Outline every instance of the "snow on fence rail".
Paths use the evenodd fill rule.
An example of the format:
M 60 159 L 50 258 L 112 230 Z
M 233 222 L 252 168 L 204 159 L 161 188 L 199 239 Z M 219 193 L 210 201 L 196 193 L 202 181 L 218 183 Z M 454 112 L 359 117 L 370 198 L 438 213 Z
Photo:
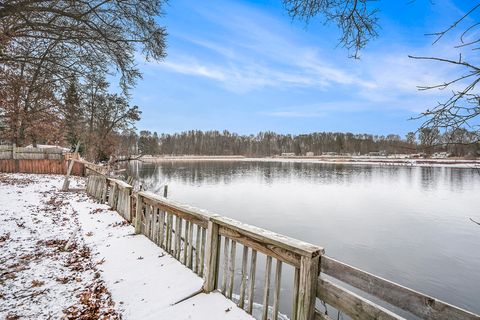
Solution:
M 290 319 L 295 320 L 332 319 L 314 307 L 318 299 L 335 308 L 355 320 L 372 319 L 403 319 L 400 315 L 348 290 L 339 283 L 342 282 L 401 310 L 424 319 L 480 319 L 480 316 L 371 274 L 343 263 L 324 255 L 323 248 L 233 220 L 222 216 L 181 204 L 150 192 L 133 192 L 131 186 L 120 180 L 112 179 L 100 174 L 93 174 L 88 177 L 87 193 L 98 200 L 108 204 L 134 225 L 136 234 L 143 234 L 204 279 L 203 291 L 208 292 L 218 290 L 234 302 L 240 307 L 252 315 L 256 292 L 262 291 L 262 320 L 278 318 L 283 263 L 293 266 L 293 305 Z M 255 288 L 255 282 L 257 266 L 257 252 L 266 256 L 263 288 Z M 272 264 L 275 260 L 273 295 L 273 305 L 269 306 L 270 297 Z M 235 264 L 237 260 L 241 262 L 241 270 L 237 280 L 235 276 Z M 241 258 L 237 259 L 237 246 L 242 248 Z M 233 295 L 234 287 L 239 290 L 239 295 Z M 331 277 L 333 281 L 326 279 L 324 274 Z

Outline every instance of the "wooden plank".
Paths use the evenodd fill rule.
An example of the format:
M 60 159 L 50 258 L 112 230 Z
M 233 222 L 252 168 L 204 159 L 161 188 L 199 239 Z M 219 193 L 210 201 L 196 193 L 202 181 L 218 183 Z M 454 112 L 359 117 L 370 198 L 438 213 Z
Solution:
M 206 229 L 202 227 L 201 228 L 201 238 L 202 238 L 201 242 L 201 246 L 200 265 L 200 269 L 199 274 L 202 278 L 204 276 L 204 272 L 205 256 L 205 251 L 206 233 Z
M 266 247 L 271 246 L 283 249 L 301 256 L 313 257 L 324 253 L 323 248 L 295 239 L 282 235 L 260 228 L 253 226 L 228 218 L 220 216 L 216 216 L 211 218 L 218 224 L 236 232 L 245 237 L 253 239 L 265 244 Z
M 143 201 L 153 203 L 163 210 L 168 211 L 176 215 L 180 216 L 184 219 L 192 222 L 205 228 L 207 228 L 208 223 L 209 219 L 213 214 L 207 211 L 183 204 L 174 201 L 153 193 L 145 191 L 141 191 L 140 194 L 146 199 Z
M 168 213 L 167 217 L 167 222 L 168 238 L 167 251 L 170 255 L 172 253 L 173 237 L 173 214 Z
M 158 233 L 159 225 L 158 212 L 157 208 L 153 207 L 152 208 L 152 217 L 153 221 L 152 232 L 152 241 L 155 243 L 159 242 L 158 241 Z M 122 193 L 124 194 L 123 191 Z
M 281 280 L 282 266 L 282 262 L 279 260 L 276 261 L 275 282 L 274 286 L 275 290 L 274 293 L 273 310 L 272 320 L 277 320 L 278 318 L 280 298 Z
M 222 280 L 221 285 L 221 292 L 226 296 L 227 279 L 228 269 L 228 265 L 229 249 L 230 239 L 225 237 L 224 240 L 224 245 L 223 264 Z
M 159 210 L 159 238 L 158 243 L 161 248 L 165 248 L 165 221 L 166 215 L 164 211 L 163 210 Z
M 201 254 L 200 247 L 201 244 L 200 243 L 201 230 L 200 229 L 201 227 L 197 225 L 196 228 L 196 236 L 195 249 L 195 265 L 194 272 L 198 274 L 199 274 L 200 255 Z
M 299 284 L 300 274 L 300 270 L 299 268 L 295 268 L 294 275 L 294 279 L 293 298 L 293 302 L 292 311 L 291 320 L 295 320 L 297 319 L 298 305 Z
M 392 305 L 409 312 L 423 319 L 461 319 L 480 319 L 480 316 L 442 301 L 400 285 L 336 260 L 327 256 L 322 256 L 321 261 L 321 271 L 333 277 L 376 297 Z
M 147 204 L 145 206 L 145 218 L 144 235 L 145 235 L 149 238 L 150 238 L 151 230 L 151 217 L 150 213 L 151 205 Z
M 250 263 L 249 281 L 248 298 L 247 312 L 251 315 L 253 311 L 254 295 L 255 281 L 256 265 L 257 251 L 253 249 L 252 248 Z
M 235 265 L 236 259 L 236 242 L 232 240 L 231 243 L 229 259 L 229 269 L 228 267 L 229 274 L 227 288 L 227 292 L 226 294 L 227 298 L 232 299 L 232 297 L 234 286 Z
M 265 255 L 273 257 L 284 262 L 292 265 L 296 267 L 300 267 L 300 262 L 301 256 L 298 254 L 280 247 L 270 244 L 264 242 L 256 236 L 250 237 L 250 235 L 245 235 L 235 230 L 233 230 L 224 225 L 219 227 L 219 234 L 229 238 L 265 254 Z
M 368 300 L 357 295 L 352 292 L 338 286 L 327 280 L 320 277 L 317 284 L 317 290 L 318 298 L 349 316 L 354 320 L 365 320 L 369 319 L 386 320 L 390 320 L 405 319 Z
M 206 265 L 204 277 L 204 283 L 203 288 L 206 293 L 212 292 L 215 288 L 217 279 L 218 265 L 218 258 L 219 242 L 218 225 L 213 222 L 209 220 L 208 225 L 206 243 L 206 254 L 205 252 Z
M 268 256 L 267 255 L 264 282 L 264 288 L 263 305 L 262 320 L 267 320 L 268 318 L 269 299 L 270 281 L 271 271 L 272 257 Z
M 242 309 L 244 308 L 245 297 L 246 285 L 247 272 L 248 254 L 248 248 L 247 246 L 243 246 L 242 262 L 241 277 L 240 291 L 239 298 L 238 306 Z
M 178 216 L 176 216 L 176 224 L 175 233 L 176 237 L 175 244 L 175 258 L 180 261 L 181 255 L 181 251 L 182 247 L 181 243 L 182 241 L 182 237 L 183 219 Z
M 194 224 L 192 223 L 190 223 L 190 228 L 189 228 L 187 245 L 188 255 L 188 259 L 187 264 L 186 264 L 188 268 L 192 269 L 193 257 L 193 234 Z
M 136 215 L 135 228 L 135 232 L 136 234 L 140 234 L 141 232 L 142 216 L 143 204 L 143 197 L 139 194 L 137 192 L 136 201 Z
M 183 264 L 186 265 L 187 265 L 188 261 L 188 252 L 187 247 L 188 237 L 190 225 L 191 224 L 190 221 L 186 220 L 185 223 L 184 243 L 183 248 Z
M 315 315 L 314 319 L 317 320 L 333 320 L 332 318 L 325 314 L 317 310 L 315 310 Z
M 316 283 L 318 275 L 319 261 L 319 256 L 317 256 L 312 258 L 303 256 L 301 260 L 299 282 L 298 304 L 297 311 L 297 320 L 309 320 L 313 318 L 315 309 L 316 289 Z

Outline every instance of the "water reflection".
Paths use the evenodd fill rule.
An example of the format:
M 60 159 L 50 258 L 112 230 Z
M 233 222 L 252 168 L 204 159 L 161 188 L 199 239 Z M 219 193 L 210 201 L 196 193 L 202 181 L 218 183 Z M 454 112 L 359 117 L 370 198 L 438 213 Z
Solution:
M 366 270 L 473 311 L 480 313 L 480 227 L 469 221 L 469 217 L 480 219 L 478 195 L 480 190 L 480 174 L 474 169 L 462 168 L 371 166 L 331 164 L 264 162 L 200 162 L 169 162 L 154 164 L 136 162 L 129 165 L 128 172 L 138 177 L 147 190 L 159 192 L 163 183 L 169 184 L 170 197 L 177 200 L 325 247 L 327 254 Z

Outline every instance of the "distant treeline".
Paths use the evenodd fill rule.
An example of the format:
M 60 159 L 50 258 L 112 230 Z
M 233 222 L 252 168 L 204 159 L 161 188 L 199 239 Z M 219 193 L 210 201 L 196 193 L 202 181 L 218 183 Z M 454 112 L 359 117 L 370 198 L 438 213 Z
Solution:
M 464 130 L 458 130 L 454 133 L 440 134 L 437 130 L 423 129 L 417 134 L 411 131 L 403 138 L 396 134 L 382 135 L 360 134 L 333 132 L 318 132 L 306 134 L 295 135 L 270 132 L 261 132 L 255 135 L 241 135 L 227 131 L 205 131 L 194 130 L 172 134 L 159 134 L 141 130 L 137 144 L 137 153 L 155 155 L 159 154 L 168 155 L 233 155 L 256 156 L 272 156 L 290 153 L 301 156 L 333 153 L 340 154 L 368 154 L 372 152 L 384 154 L 401 154 L 445 152 L 458 156 L 463 156 L 468 154 L 477 155 L 480 151 L 479 143 L 474 143 L 475 136 Z M 136 138 L 130 137 L 130 142 Z

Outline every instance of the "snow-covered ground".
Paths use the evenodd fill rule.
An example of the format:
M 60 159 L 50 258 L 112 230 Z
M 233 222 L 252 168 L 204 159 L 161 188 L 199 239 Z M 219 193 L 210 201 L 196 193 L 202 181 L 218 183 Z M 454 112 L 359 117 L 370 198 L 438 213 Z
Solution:
M 203 283 L 202 279 L 143 236 L 134 234 L 134 229 L 106 205 L 96 203 L 81 192 L 59 192 L 63 180 L 62 176 L 15 174 L 0 174 L 0 319 L 139 319 L 254 319 L 219 293 L 204 294 L 199 292 Z M 70 188 L 82 188 L 83 180 L 73 179 Z

